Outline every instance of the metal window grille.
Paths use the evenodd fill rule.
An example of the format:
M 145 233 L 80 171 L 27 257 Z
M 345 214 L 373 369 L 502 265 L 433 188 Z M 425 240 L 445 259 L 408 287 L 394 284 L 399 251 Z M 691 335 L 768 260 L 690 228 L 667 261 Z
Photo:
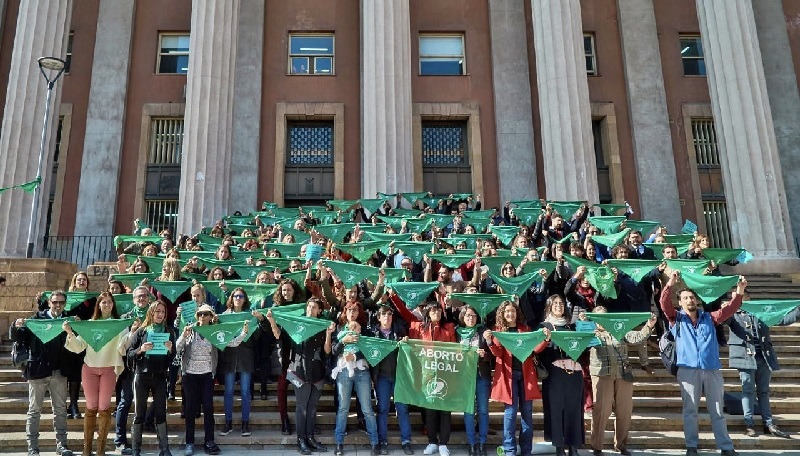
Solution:
M 145 215 L 144 220 L 146 224 L 152 228 L 154 233 L 157 233 L 164 229 L 170 229 L 172 233 L 176 232 L 178 209 L 178 199 L 163 199 L 159 200 L 145 200 Z
M 463 125 L 424 125 L 422 128 L 422 146 L 423 166 L 440 165 L 448 166 L 459 165 L 468 165 L 468 161 L 466 147 L 466 127 Z
M 151 120 L 150 151 L 148 159 L 148 165 L 175 165 L 180 164 L 183 140 L 184 128 L 184 119 L 175 117 L 153 117 Z
M 722 248 L 732 248 L 731 235 L 727 207 L 725 202 L 709 201 L 703 201 L 703 211 L 707 229 L 707 233 L 710 238 L 712 246 Z
M 692 118 L 691 123 L 693 142 L 698 166 L 720 166 L 719 152 L 714 122 L 713 118 Z
M 292 165 L 333 165 L 334 143 L 333 128 L 332 124 L 308 125 L 289 125 L 288 144 L 287 150 L 288 156 L 287 164 Z

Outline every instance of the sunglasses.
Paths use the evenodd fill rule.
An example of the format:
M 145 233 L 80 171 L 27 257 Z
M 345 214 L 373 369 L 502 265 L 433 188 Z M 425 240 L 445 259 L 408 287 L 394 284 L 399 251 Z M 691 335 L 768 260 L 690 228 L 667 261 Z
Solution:
M 57 304 L 64 305 L 66 302 L 66 300 L 52 300 L 51 303 L 53 304 Z
M 243 294 L 235 294 L 231 296 L 235 299 L 244 299 L 245 297 L 245 295 Z
M 212 315 L 211 313 L 205 312 L 204 312 L 197 313 L 197 316 L 200 317 L 204 317 L 206 316 L 211 317 Z

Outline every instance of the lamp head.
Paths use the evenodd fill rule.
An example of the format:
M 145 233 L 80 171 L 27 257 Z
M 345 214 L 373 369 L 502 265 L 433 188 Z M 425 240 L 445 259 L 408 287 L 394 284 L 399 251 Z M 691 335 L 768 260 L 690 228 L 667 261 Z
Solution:
M 58 71 L 62 71 L 65 67 L 66 63 L 64 60 L 54 57 L 41 57 L 37 60 L 40 68 L 49 70 Z

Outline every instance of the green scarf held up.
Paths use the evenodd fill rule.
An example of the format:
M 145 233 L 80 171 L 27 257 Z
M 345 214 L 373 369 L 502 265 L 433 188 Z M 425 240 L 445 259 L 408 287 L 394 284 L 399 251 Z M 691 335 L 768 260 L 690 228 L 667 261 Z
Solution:
M 637 283 L 641 282 L 644 277 L 660 264 L 660 261 L 656 260 L 624 259 L 616 259 L 612 260 L 608 260 L 607 264 L 609 267 L 616 268 L 620 270 L 632 278 Z
M 477 241 L 488 240 L 492 238 L 491 234 L 474 234 L 470 235 L 464 234 L 459 235 L 455 234 L 451 234 L 449 237 L 441 239 L 451 245 L 455 246 L 464 243 L 467 250 L 475 250 L 477 246 Z
M 477 326 L 467 327 L 461 326 L 456 327 L 456 333 L 459 335 L 458 340 L 461 341 L 470 340 L 477 332 Z
M 258 328 L 259 323 L 257 318 L 253 316 L 250 311 L 243 311 L 241 312 L 232 312 L 230 313 L 226 312 L 218 315 L 219 323 L 227 323 L 236 322 L 243 323 L 244 321 L 248 321 L 248 331 L 242 342 L 248 341 Z M 240 330 L 244 326 L 240 326 Z
M 215 297 L 222 303 L 226 302 L 227 298 L 224 291 L 220 287 L 220 281 L 206 280 L 197 282 L 204 286 L 205 290 L 210 293 Z M 230 281 L 225 282 L 229 283 Z
M 681 276 L 686 284 L 691 289 L 706 303 L 711 303 L 722 296 L 738 283 L 738 276 L 709 276 L 700 274 L 684 273 Z
M 489 314 L 497 308 L 504 302 L 509 301 L 514 302 L 514 294 L 500 294 L 478 293 L 451 293 L 452 298 L 461 301 L 474 308 L 483 322 Z
M 406 217 L 397 216 L 377 215 L 378 219 L 384 222 L 390 226 L 396 231 L 401 231 L 402 227 L 403 220 L 407 220 Z
M 344 283 L 345 287 L 349 288 L 370 277 L 374 274 L 374 270 L 378 269 L 370 266 L 336 261 L 325 261 L 325 266 L 331 268 L 338 278 Z
M 407 224 L 408 230 L 414 233 L 423 233 L 428 231 L 433 223 L 433 219 L 428 218 L 424 219 L 414 218 L 405 218 Z
M 610 234 L 618 232 L 622 223 L 626 221 L 626 217 L 622 216 L 593 216 L 588 218 L 588 222 L 600 229 L 603 233 Z
M 572 331 L 551 331 L 551 341 L 562 350 L 571 358 L 576 361 L 577 361 L 586 348 L 594 341 L 596 336 L 594 332 Z
M 397 282 L 387 286 L 395 291 L 395 292 L 406 305 L 409 310 L 415 308 L 425 301 L 428 296 L 441 285 L 437 282 Z
M 114 294 L 113 297 L 116 309 L 118 314 L 121 315 L 125 314 L 131 311 L 135 307 L 133 301 L 133 295 L 130 293 L 125 293 L 121 294 Z
M 230 322 L 200 326 L 193 326 L 192 329 L 197 333 L 210 342 L 219 350 L 224 350 L 231 341 L 241 334 L 244 325 L 244 321 L 232 321 Z
M 591 269 L 587 268 L 586 277 L 592 286 L 596 289 L 598 293 L 606 297 L 613 299 L 617 299 L 617 294 L 614 281 L 614 273 L 608 266 L 600 266 Z
M 111 280 L 117 280 L 123 283 L 127 287 L 132 289 L 140 285 L 142 281 L 146 279 L 150 281 L 154 280 L 155 278 L 159 277 L 160 273 L 155 272 L 151 273 L 140 273 L 118 274 L 113 274 L 110 276 Z
M 579 266 L 585 266 L 587 269 L 597 267 L 600 265 L 593 261 L 588 260 L 583 258 L 577 257 L 564 253 L 563 258 L 575 272 Z
M 315 211 L 311 213 L 312 217 L 319 220 L 321 224 L 327 225 L 336 223 L 339 216 L 338 212 L 330 211 Z
M 718 265 L 726 263 L 737 258 L 746 249 L 735 249 L 713 248 L 705 248 L 702 252 L 704 258 L 713 262 Z
M 262 266 L 258 266 L 248 265 L 234 265 L 233 268 L 234 270 L 242 279 L 254 281 L 260 272 L 265 271 L 271 271 L 270 267 L 266 265 Z
M 629 312 L 607 313 L 597 313 L 591 312 L 585 314 L 589 319 L 599 324 L 615 338 L 619 341 L 624 341 L 626 334 L 640 324 L 647 321 L 651 315 L 649 312 Z
M 307 243 L 310 239 L 310 235 L 303 231 L 293 229 L 295 228 L 285 227 L 281 227 L 282 236 L 289 234 L 293 235 L 295 243 Z
M 98 352 L 125 329 L 131 325 L 132 319 L 106 319 L 104 320 L 96 320 L 76 321 L 69 323 L 73 330 L 80 335 L 83 340 L 96 352 Z
M 276 250 L 281 254 L 283 258 L 295 258 L 299 256 L 303 243 L 264 243 L 263 247 L 265 251 Z
M 544 341 L 546 337 L 542 329 L 531 332 L 505 332 L 493 331 L 492 336 L 515 357 L 522 362 L 528 359 L 537 345 Z
M 475 257 L 474 255 L 442 254 L 429 254 L 428 256 L 433 259 L 441 263 L 450 268 L 456 269 L 474 259 Z
M 650 247 L 653 251 L 657 259 L 663 259 L 663 248 L 671 244 L 663 243 L 647 243 L 646 246 Z M 672 244 L 677 250 L 678 256 L 684 255 L 689 249 L 691 244 L 689 243 L 685 243 L 681 244 Z
M 774 326 L 779 324 L 788 313 L 800 305 L 800 300 L 750 300 L 743 302 L 741 309 L 742 310 L 754 316 L 762 321 L 768 326 Z
M 615 234 L 595 235 L 590 239 L 596 243 L 601 244 L 609 248 L 612 248 L 622 243 L 628 236 L 631 230 L 630 228 L 627 228 Z
M 462 213 L 462 216 L 467 219 L 490 219 L 494 212 L 493 210 L 467 210 Z
M 412 233 L 385 233 L 369 232 L 365 234 L 366 238 L 371 241 L 393 242 L 403 242 L 410 241 Z
M 660 222 L 654 221 L 632 220 L 628 219 L 625 223 L 625 226 L 635 231 L 640 231 L 645 238 L 656 228 L 661 225 Z
M 582 207 L 583 203 L 577 202 L 557 202 L 553 201 L 548 203 L 554 211 L 560 215 L 566 220 L 570 220 L 577 211 L 579 209 Z
M 593 206 L 599 208 L 610 216 L 614 216 L 619 210 L 626 209 L 628 205 L 622 204 L 594 204 Z
M 269 309 L 259 309 L 259 313 L 260 312 L 266 315 L 267 311 L 271 309 L 274 312 L 291 314 L 299 316 L 304 316 L 306 312 L 307 303 L 301 302 L 302 303 L 290 304 L 286 304 L 279 306 L 273 306 Z
M 279 284 L 261 284 L 236 280 L 226 281 L 226 283 L 229 289 L 240 288 L 244 290 L 253 306 L 259 305 L 262 302 L 274 294 L 278 288 Z
M 351 255 L 361 263 L 365 263 L 382 247 L 389 243 L 382 241 L 365 241 L 367 242 L 362 242 L 347 244 L 336 244 L 335 248 Z
M 542 212 L 540 208 L 513 208 L 512 211 L 512 215 L 516 216 L 519 220 L 521 224 L 531 227 L 535 226 L 539 216 Z
M 682 274 L 686 273 L 699 274 L 704 275 L 706 270 L 710 264 L 710 260 L 694 260 L 672 259 L 664 260 L 670 269 L 677 270 Z
M 64 293 L 66 294 L 65 312 L 70 310 L 76 306 L 88 300 L 98 297 L 99 293 L 92 292 L 72 291 Z M 49 301 L 52 292 L 47 291 L 43 293 L 42 298 Z
M 331 321 L 318 318 L 313 318 L 302 315 L 295 315 L 289 312 L 277 312 L 273 311 L 273 316 L 277 324 L 285 330 L 297 345 L 317 334 L 327 329 L 330 325 Z
M 63 332 L 63 322 L 68 321 L 72 323 L 74 319 L 71 317 L 50 319 L 25 319 L 25 326 L 44 344 L 46 344 L 58 336 Z
M 505 245 L 510 246 L 514 239 L 518 234 L 521 229 L 517 226 L 503 226 L 491 225 L 488 231 L 495 235 L 496 238 Z
M 433 220 L 436 226 L 441 227 L 445 227 L 452 224 L 456 216 L 450 215 L 430 213 L 425 214 L 425 218 Z
M 164 239 L 160 236 L 145 236 L 123 235 L 115 236 L 113 241 L 115 246 L 119 246 L 126 242 L 130 243 L 137 242 L 141 243 L 150 242 L 156 244 L 158 244 Z
M 520 256 L 501 256 L 486 256 L 481 258 L 482 265 L 486 265 L 490 270 L 496 274 L 502 273 L 501 268 L 505 263 L 509 262 L 513 265 L 515 269 L 520 266 L 521 261 L 526 257 Z
M 365 357 L 369 365 L 375 367 L 387 356 L 397 348 L 397 341 L 382 339 L 377 337 L 363 336 L 363 335 L 359 337 L 357 344 L 359 350 Z
M 552 237 L 548 236 L 552 243 L 564 244 L 565 243 L 578 242 L 579 238 L 576 233 L 570 233 L 560 239 L 556 239 Z
M 376 199 L 360 199 L 359 202 L 362 206 L 368 213 L 373 214 L 377 212 L 386 201 L 386 198 L 378 198 Z
M 535 282 L 542 277 L 537 273 L 524 274 L 514 277 L 503 277 L 490 271 L 489 270 L 489 275 L 502 289 L 507 294 L 521 296 L 529 289 L 534 282 Z
M 555 269 L 557 265 L 557 261 L 535 261 L 526 263 L 523 267 L 523 274 L 527 274 L 537 272 L 544 269 L 548 278 L 552 274 Z
M 174 303 L 177 298 L 192 286 L 192 283 L 188 281 L 159 281 L 158 280 L 151 282 L 151 285 L 165 297 Z
M 417 200 L 428 197 L 429 192 L 407 192 L 400 195 L 407 201 L 413 205 L 416 205 Z
M 327 238 L 338 244 L 342 242 L 348 233 L 352 232 L 356 224 L 354 223 L 344 223 L 340 224 L 334 224 L 318 225 L 313 228 Z
M 425 254 L 430 254 L 433 246 L 430 242 L 406 241 L 400 242 L 396 241 L 395 244 L 395 248 L 403 252 L 407 256 L 412 259 L 413 262 L 418 263 L 422 262 Z M 383 252 L 388 254 L 388 249 Z
M 398 216 L 409 217 L 418 217 L 422 212 L 421 210 L 417 209 L 410 209 L 399 207 L 393 209 L 393 210 Z

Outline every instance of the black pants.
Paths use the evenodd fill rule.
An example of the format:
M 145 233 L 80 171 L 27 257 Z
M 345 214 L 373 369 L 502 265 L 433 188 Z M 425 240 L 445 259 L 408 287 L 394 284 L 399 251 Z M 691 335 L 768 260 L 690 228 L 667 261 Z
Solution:
M 191 374 L 185 373 L 183 376 L 183 388 L 185 392 L 186 401 L 185 422 L 185 442 L 188 444 L 195 444 L 195 422 L 197 413 L 202 404 L 205 439 L 204 442 L 210 442 L 214 441 L 214 429 L 213 396 L 214 381 L 212 373 L 200 374 Z
M 427 430 L 428 442 L 430 444 L 447 445 L 449 441 L 451 430 L 451 412 L 427 409 L 425 413 L 426 417 L 425 422 Z
M 137 373 L 134 378 L 135 411 L 134 424 L 144 424 L 147 408 L 147 400 L 151 392 L 153 396 L 154 414 L 156 423 L 162 423 L 166 422 L 166 383 L 164 379 L 165 373 Z
M 316 413 L 319 400 L 321 396 L 321 390 L 312 383 L 304 383 L 300 388 L 296 388 L 295 392 L 296 400 L 296 431 L 297 437 L 303 439 L 313 436 L 316 419 Z

